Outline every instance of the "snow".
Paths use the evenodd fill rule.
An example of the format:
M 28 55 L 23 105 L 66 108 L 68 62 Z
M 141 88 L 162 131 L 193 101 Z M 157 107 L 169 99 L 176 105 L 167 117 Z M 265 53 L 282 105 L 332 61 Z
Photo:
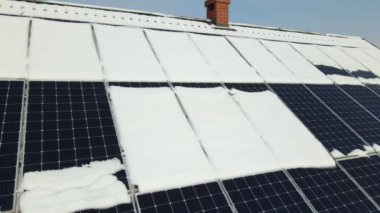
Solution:
M 159 58 L 161 63 L 168 75 L 170 80 L 176 82 L 219 82 L 217 77 L 211 66 L 206 61 L 189 38 L 187 33 L 167 32 L 162 31 L 146 30 L 147 34 Z
M 336 159 L 343 158 L 346 156 L 343 154 L 343 153 L 335 149 L 330 153 L 331 155 L 332 156 Z
M 72 23 L 51 21 L 37 19 L 33 19 L 31 36 L 30 57 L 30 80 L 89 80 L 102 80 L 103 76 L 92 36 L 91 26 L 87 24 Z
M 93 162 L 82 167 L 76 167 L 59 170 L 26 173 L 22 183 L 23 189 L 28 191 L 21 193 L 20 202 L 20 206 L 21 212 L 30 213 L 44 213 L 55 212 L 59 213 L 74 212 L 89 209 L 106 209 L 121 204 L 131 202 L 126 186 L 122 182 L 118 181 L 116 177 L 111 175 L 124 168 L 118 159 L 113 159 L 107 161 L 97 162 Z
M 364 52 L 362 49 L 356 48 L 342 48 L 342 50 L 352 57 L 356 59 L 356 60 L 378 76 L 380 76 L 380 62 L 376 60 L 372 57 Z
M 373 148 L 376 152 L 380 152 L 380 145 L 376 144 L 373 144 Z
M 223 36 L 215 36 L 194 34 L 190 34 L 191 37 L 196 44 L 199 49 L 213 69 L 218 73 L 221 78 L 225 83 L 229 82 L 250 83 L 262 83 L 263 79 L 257 74 L 253 68 L 248 65 L 248 64 L 231 45 Z
M 323 146 L 307 128 L 303 124 L 281 101 L 275 94 L 269 91 L 250 93 L 237 90 L 232 90 L 233 97 L 237 100 L 251 121 L 263 137 L 272 151 L 283 167 L 287 169 L 298 168 L 316 168 L 331 167 L 335 166 L 335 162 Z
M 363 71 L 368 71 L 369 73 L 369 70 L 362 65 L 353 58 L 348 55 L 341 50 L 337 47 L 329 47 L 321 46 L 320 49 L 344 69 L 350 72 Z M 371 79 L 367 79 L 359 77 L 360 78 L 358 78 L 361 82 L 371 84 L 380 84 L 380 79 L 376 78 Z
M 29 190 L 40 188 L 46 188 L 59 191 L 64 189 L 78 187 L 82 187 L 87 185 L 93 182 L 102 176 L 116 173 L 124 168 L 117 158 L 111 160 L 105 161 L 92 162 L 88 165 L 84 165 L 81 167 L 75 167 L 59 170 L 54 170 L 39 172 L 35 172 L 25 173 L 22 184 L 22 189 Z
M 0 29 L 2 29 L 0 35 L 0 48 L 0 78 L 24 78 L 26 75 L 27 49 L 28 37 L 29 19 L 27 18 L 8 17 L 4 16 L 0 16 Z
M 345 72 L 342 68 L 331 59 L 322 52 L 315 46 L 311 45 L 297 44 L 293 44 L 291 45 L 295 48 L 303 55 L 312 63 L 317 66 L 326 66 L 335 68 L 341 70 Z M 354 77 L 347 76 L 335 74 L 331 75 L 327 75 L 328 77 L 338 84 L 344 84 L 357 85 L 361 84 L 359 80 L 358 80 Z
M 380 62 L 380 49 L 376 48 L 366 49 L 368 48 L 362 48 L 363 52 L 364 51 L 370 56 L 379 62 Z
M 269 83 L 300 83 L 300 81 L 272 54 L 262 45 L 261 45 L 259 41 L 255 39 L 245 38 L 231 37 L 227 37 L 233 44 L 242 54 L 257 71 L 260 75 L 262 77 Z
M 123 81 L 142 82 L 140 81 L 149 82 L 165 82 L 166 78 L 159 63 L 158 62 L 148 42 L 145 37 L 142 29 L 137 29 L 133 28 L 98 25 L 94 25 L 95 30 L 98 42 L 103 65 L 105 69 L 105 73 L 107 81 Z
M 289 68 L 289 70 L 293 72 L 295 76 L 299 79 L 304 83 L 309 84 L 332 84 L 333 82 L 329 79 L 323 73 L 310 63 L 287 43 L 283 42 L 266 41 L 262 41 L 263 44 L 276 56 L 283 62 L 285 66 Z
M 265 145 L 259 135 L 252 127 L 249 122 L 244 116 L 237 105 L 229 95 L 227 91 L 220 87 L 204 89 L 176 87 L 176 91 L 185 109 L 197 132 L 209 158 L 212 163 L 216 168 L 221 179 L 226 179 L 269 172 L 281 169 L 280 165 L 275 159 L 268 148 Z
M 356 149 L 352 151 L 348 154 L 346 155 L 348 156 L 363 157 L 364 157 L 368 156 L 367 152 L 360 149 Z
M 141 193 L 153 192 L 167 189 L 198 184 L 215 181 L 215 172 L 209 163 L 187 121 L 173 93 L 168 87 L 158 88 L 130 88 L 116 87 L 112 86 L 110 90 L 113 108 L 115 113 L 116 122 L 116 126 L 119 133 L 119 140 L 124 150 L 128 166 L 129 174 L 134 184 L 138 186 Z

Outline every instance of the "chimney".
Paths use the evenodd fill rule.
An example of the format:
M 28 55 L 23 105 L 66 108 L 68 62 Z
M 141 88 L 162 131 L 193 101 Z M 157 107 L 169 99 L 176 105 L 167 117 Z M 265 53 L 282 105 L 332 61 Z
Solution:
M 228 27 L 229 25 L 229 6 L 231 2 L 231 0 L 207 0 L 205 1 L 205 5 L 207 8 L 207 18 L 212 20 L 214 24 L 219 26 Z

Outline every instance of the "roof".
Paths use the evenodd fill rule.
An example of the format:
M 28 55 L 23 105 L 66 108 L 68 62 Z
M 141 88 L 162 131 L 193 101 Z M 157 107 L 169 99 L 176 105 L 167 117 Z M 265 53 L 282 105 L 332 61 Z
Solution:
M 215 26 L 209 21 L 154 13 L 53 2 L 33 2 L 0 0 L 0 165 L 0 211 L 13 212 L 73 212 L 91 209 L 99 209 L 115 212 L 266 212 L 272 211 L 303 212 L 328 212 L 334 210 L 342 212 L 375 212 L 380 210 L 380 170 L 380 49 L 361 38 L 355 37 L 313 33 L 232 23 L 228 29 Z

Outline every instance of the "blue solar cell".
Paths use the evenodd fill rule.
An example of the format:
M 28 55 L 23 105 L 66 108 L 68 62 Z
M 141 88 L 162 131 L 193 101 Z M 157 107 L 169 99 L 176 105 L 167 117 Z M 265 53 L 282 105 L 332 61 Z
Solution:
M 277 94 L 298 117 L 321 142 L 329 150 L 337 149 L 346 155 L 353 150 L 358 148 L 362 148 L 366 144 L 356 135 L 337 117 L 316 98 L 302 85 L 283 85 L 279 84 L 277 85 L 271 85 L 271 86 Z
M 288 170 L 291 176 L 317 211 L 318 212 L 340 212 L 344 213 L 351 212 L 376 212 L 380 211 L 376 207 L 354 183 L 349 178 L 343 171 L 337 168 L 330 169 L 302 169 Z
M 380 96 L 378 95 L 367 87 L 358 85 L 340 85 L 339 87 L 341 88 L 348 94 L 358 102 L 375 116 L 379 119 L 380 119 Z
M 365 85 L 368 87 L 378 95 L 380 95 L 380 85 Z
M 232 211 L 218 183 L 214 182 L 215 183 L 210 183 L 197 185 L 193 186 L 174 189 L 147 194 L 139 195 L 137 197 L 140 208 L 142 213 L 162 213 L 203 212 L 212 212 L 227 213 Z
M 380 156 L 373 156 L 368 158 L 360 158 L 349 160 L 341 161 L 340 164 L 359 184 L 380 206 Z
M 97 161 L 118 158 L 122 161 L 121 153 L 112 118 L 104 83 L 98 82 L 30 82 L 29 89 L 29 97 L 27 117 L 27 125 L 24 161 L 24 172 L 51 170 L 59 169 L 87 164 L 93 161 Z M 130 204 L 118 206 L 107 211 L 114 211 L 133 212 L 133 206 Z M 115 175 L 128 187 L 125 171 L 121 171 Z
M 301 213 L 312 212 L 311 208 L 307 204 L 285 174 L 281 171 L 279 172 L 275 172 L 253 176 L 239 178 L 223 181 L 223 183 L 238 212 L 299 212 Z
M 359 105 L 347 95 L 343 92 L 335 85 L 308 85 L 309 88 L 341 118 L 359 134 L 363 138 L 370 144 L 376 143 L 380 143 L 380 122 L 377 120 L 362 107 Z
M 22 105 L 24 86 L 24 81 L 0 81 L 0 211 L 5 211 L 12 210 L 14 206 L 14 202 L 17 168 L 18 168 L 17 164 L 20 132 L 20 126 L 22 109 Z
M 316 67 L 326 75 L 339 75 L 344 76 L 351 77 L 351 74 L 345 71 L 346 70 L 339 69 L 335 67 L 322 65 L 316 65 Z

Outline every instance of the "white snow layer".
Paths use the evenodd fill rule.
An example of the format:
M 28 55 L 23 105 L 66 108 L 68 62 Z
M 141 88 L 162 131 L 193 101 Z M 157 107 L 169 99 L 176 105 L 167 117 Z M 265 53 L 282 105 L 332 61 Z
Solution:
M 334 150 L 330 152 L 331 156 L 335 158 L 335 159 L 344 158 L 345 156 L 347 156 L 338 150 L 334 149 Z
M 362 50 L 366 52 L 369 55 L 376 60 L 380 62 L 380 49 L 376 48 L 366 49 L 368 48 L 362 48 Z
M 298 44 L 292 44 L 294 48 L 295 48 L 303 55 L 312 63 L 317 66 L 319 65 L 331 67 L 341 70 L 345 72 L 342 68 L 320 50 L 316 47 L 312 45 Z M 354 77 L 342 75 L 332 74 L 334 75 L 328 75 L 328 77 L 338 84 L 343 84 L 358 85 L 362 83 L 359 80 Z
M 166 78 L 159 63 L 158 62 L 142 30 L 133 28 L 98 25 L 94 25 L 95 30 L 98 42 L 106 77 L 108 81 L 130 81 L 137 82 L 146 81 L 150 82 L 154 81 L 159 82 L 165 82 Z
M 260 83 L 264 81 L 255 71 L 239 54 L 223 36 L 212 36 L 206 35 L 190 34 L 191 37 L 205 57 L 208 62 L 219 75 L 224 82 L 256 83 Z
M 278 58 L 283 62 L 285 66 L 293 72 L 296 77 L 304 83 L 315 84 L 331 84 L 333 83 L 330 79 L 314 66 L 310 63 L 287 43 L 283 42 L 265 41 L 261 42 Z
M 250 93 L 237 90 L 233 90 L 232 93 L 234 97 L 239 103 L 251 121 L 263 137 L 283 167 L 287 169 L 296 168 L 308 168 L 313 167 L 317 168 L 326 167 L 331 167 L 335 166 L 335 162 L 319 141 L 314 136 L 302 123 L 281 101 L 275 94 L 269 91 Z
M 123 166 L 118 159 L 114 159 L 106 161 L 91 162 L 90 164 L 79 167 L 75 167 L 59 170 L 54 170 L 39 172 L 30 172 L 25 174 L 23 180 L 22 185 L 22 189 L 31 190 L 37 188 L 46 188 L 54 190 L 61 190 L 69 188 L 82 187 L 92 183 L 100 177 L 106 175 L 113 174 L 123 169 Z
M 260 75 L 262 77 L 269 83 L 300 83 L 300 81 L 272 54 L 257 40 L 248 38 L 228 37 L 228 38 L 233 44 L 257 71 Z
M 252 127 L 249 122 L 244 116 L 238 106 L 229 95 L 226 90 L 220 87 L 216 88 L 200 89 L 176 87 L 176 90 L 185 109 L 189 116 L 212 163 L 217 169 L 220 178 L 224 179 L 245 176 L 251 174 L 257 174 L 274 171 L 281 169 L 280 165 L 274 158 L 270 151 L 265 145 L 257 132 Z
M 85 24 L 61 22 L 33 19 L 31 35 L 30 58 L 30 71 L 29 76 L 31 80 L 102 80 L 103 76 L 96 51 L 95 44 L 93 40 L 91 28 L 90 24 Z
M 0 27 L 1 31 L 0 36 L 0 78 L 23 78 L 26 76 L 26 72 L 27 50 L 29 21 L 30 19 L 26 18 L 8 17 L 4 16 L 0 16 Z
M 373 148 L 376 152 L 380 152 L 380 145 L 376 144 L 373 144 Z
M 124 203 L 130 203 L 131 201 L 126 187 L 122 182 L 118 181 L 116 177 L 111 175 L 124 168 L 118 159 L 114 159 L 106 161 L 94 162 L 82 167 L 76 167 L 58 170 L 25 173 L 21 188 L 27 191 L 21 194 L 20 203 L 21 213 L 45 213 L 55 212 L 59 213 L 74 212 L 89 209 L 100 209 L 109 208 Z
M 116 125 L 118 129 L 120 142 L 124 150 L 128 164 L 129 174 L 134 184 L 138 185 L 141 193 L 146 193 L 160 190 L 209 182 L 215 180 L 215 173 L 202 150 L 200 145 L 190 127 L 172 91 L 168 88 L 126 88 L 113 86 L 110 90 L 116 121 Z
M 379 146 L 376 144 L 374 144 L 373 147 L 366 145 L 363 146 L 363 149 L 355 149 L 350 152 L 346 155 L 335 149 L 330 153 L 334 158 L 354 157 L 361 157 L 370 156 L 368 155 L 376 152 L 379 151 L 380 146 Z
M 147 30 L 146 32 L 150 40 L 152 45 L 156 52 L 161 63 L 168 75 L 171 81 L 180 82 L 219 82 L 217 77 L 211 66 L 206 61 L 189 38 L 187 33 L 170 32 Z
M 362 65 L 353 58 L 348 55 L 337 47 L 333 47 L 321 46 L 319 48 L 344 69 L 350 72 L 362 71 L 366 71 L 370 71 Z M 379 78 L 369 79 L 358 77 L 359 80 L 364 83 L 373 84 L 380 84 L 380 80 Z
M 364 52 L 362 49 L 356 48 L 342 48 L 344 52 L 345 52 L 352 57 L 356 59 L 356 60 L 367 68 L 378 76 L 380 76 L 380 62 L 376 60 L 372 57 Z

